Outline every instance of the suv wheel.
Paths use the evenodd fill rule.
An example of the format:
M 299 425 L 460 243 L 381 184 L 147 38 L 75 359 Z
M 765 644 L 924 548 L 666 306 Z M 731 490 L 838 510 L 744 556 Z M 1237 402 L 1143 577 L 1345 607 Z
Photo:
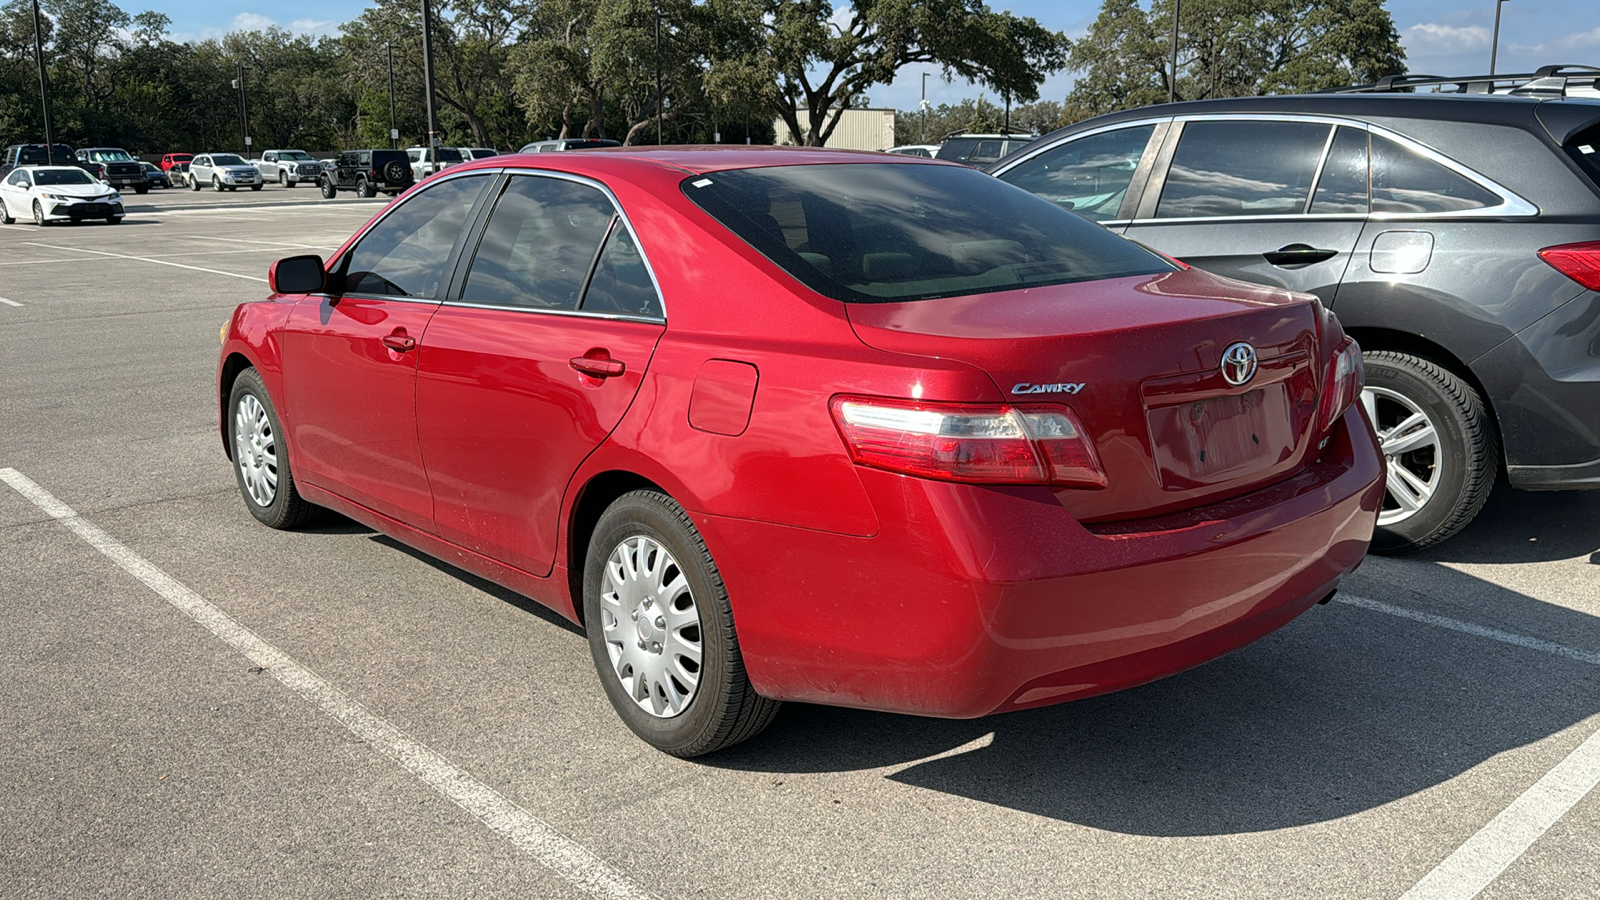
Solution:
M 362 178 L 357 180 L 356 189 L 356 195 L 361 198 L 370 198 L 374 196 L 375 192 L 366 179 Z
M 320 183 L 321 196 L 325 199 L 334 199 L 337 195 L 337 190 L 331 177 L 324 177 Z
M 136 194 L 141 195 L 147 194 L 150 188 L 149 184 L 135 186 L 135 190 Z
M 1366 382 L 1361 401 L 1377 433 L 1388 470 L 1385 495 L 1372 545 L 1375 551 L 1390 553 L 1407 552 L 1441 542 L 1465 528 L 1481 510 L 1488 497 L 1497 473 L 1498 441 L 1482 399 L 1470 385 L 1437 364 L 1412 355 L 1390 351 L 1365 352 Z
M 213 192 L 222 192 L 224 188 L 220 180 L 219 176 L 213 174 L 212 183 Z

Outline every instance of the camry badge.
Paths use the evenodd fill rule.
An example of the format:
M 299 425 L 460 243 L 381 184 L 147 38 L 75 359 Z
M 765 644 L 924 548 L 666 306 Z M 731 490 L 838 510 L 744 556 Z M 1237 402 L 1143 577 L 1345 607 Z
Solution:
M 1017 394 L 1063 393 L 1075 395 L 1085 387 L 1085 383 L 1071 383 L 1037 384 L 1022 382 L 1013 386 L 1010 393 Z
M 1252 379 L 1257 369 L 1257 355 L 1253 346 L 1245 342 L 1237 342 L 1228 346 L 1223 352 L 1220 366 L 1220 370 L 1226 382 L 1234 386 L 1244 385 Z

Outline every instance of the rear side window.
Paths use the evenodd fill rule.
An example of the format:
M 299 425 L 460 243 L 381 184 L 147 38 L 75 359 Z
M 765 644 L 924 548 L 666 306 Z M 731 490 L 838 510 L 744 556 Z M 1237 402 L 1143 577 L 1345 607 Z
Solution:
M 1165 182 L 1156 211 L 1156 218 L 1248 216 L 1301 214 L 1305 211 L 1313 183 L 1330 131 L 1330 125 L 1313 123 L 1243 120 L 1239 121 L 1197 121 L 1186 123 Z
M 1369 181 L 1368 136 L 1365 130 L 1339 126 L 1317 185 L 1310 212 L 1316 214 L 1367 213 L 1369 209 Z
M 471 265 L 462 299 L 470 303 L 497 306 L 568 310 L 576 309 L 584 284 L 616 211 L 607 196 L 597 188 L 560 179 L 535 176 L 512 177 L 492 212 Z
M 1431 213 L 1454 212 L 1496 206 L 1503 202 L 1500 197 L 1453 170 L 1375 133 L 1371 136 L 1372 196 L 1372 211 L 1376 213 Z
M 1600 125 L 1596 125 L 1574 136 L 1566 145 L 1565 149 L 1595 187 L 1600 188 Z
M 1154 129 L 1152 124 L 1105 132 L 1062 144 L 1033 157 L 999 176 L 1003 180 L 1095 221 L 1116 218 L 1136 168 Z
M 1045 200 L 972 169 L 928 164 L 865 163 L 788 166 L 729 171 L 687 178 L 682 189 L 691 200 L 757 250 L 813 290 L 846 302 L 898 302 L 1175 271 L 1171 263 Z

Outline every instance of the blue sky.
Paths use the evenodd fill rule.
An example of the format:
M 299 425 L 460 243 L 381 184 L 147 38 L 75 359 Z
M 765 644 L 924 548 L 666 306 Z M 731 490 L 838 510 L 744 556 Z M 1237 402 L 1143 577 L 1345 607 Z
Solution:
M 1389 0 L 1388 6 L 1402 37 L 1411 71 L 1442 75 L 1487 73 L 1495 0 Z M 1498 71 L 1528 71 L 1549 63 L 1600 64 L 1600 19 L 1592 0 L 1509 0 L 1503 5 Z M 302 33 L 337 33 L 338 24 L 355 17 L 367 5 L 358 0 L 274 0 L 270 3 L 230 4 L 206 0 L 119 0 L 130 15 L 151 8 L 171 16 L 173 37 L 180 40 L 218 36 L 230 30 L 260 28 L 274 24 Z M 919 102 L 923 70 L 935 73 L 927 81 L 928 100 L 933 103 L 955 102 L 980 93 L 980 89 L 961 80 L 947 85 L 934 67 L 915 66 L 904 69 L 894 83 L 869 91 L 873 106 L 914 110 Z M 1099 9 L 1099 0 L 990 0 L 990 7 L 1036 18 L 1043 24 L 1076 37 L 1083 35 Z M 1071 87 L 1071 73 L 1057 73 L 1041 87 L 1041 97 L 1060 100 Z

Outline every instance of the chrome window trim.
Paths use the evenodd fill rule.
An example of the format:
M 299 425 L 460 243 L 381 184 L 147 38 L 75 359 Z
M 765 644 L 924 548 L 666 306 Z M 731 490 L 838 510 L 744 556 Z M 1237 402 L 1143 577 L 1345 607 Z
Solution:
M 1309 215 L 1318 189 L 1338 131 L 1337 126 L 1330 127 L 1324 146 L 1314 173 L 1313 181 L 1301 212 L 1302 215 Z M 1370 210 L 1370 138 L 1369 140 L 1369 212 Z
M 382 210 L 345 243 L 342 253 L 337 253 L 325 263 L 325 271 L 332 272 L 341 267 L 348 252 L 356 247 L 372 229 L 385 221 L 400 206 L 398 194 L 387 202 Z M 354 296 L 366 298 L 428 303 L 438 305 L 441 301 L 434 298 L 415 298 L 350 291 L 336 296 Z M 490 168 L 459 172 L 447 175 L 442 172 L 427 180 L 429 186 L 458 178 L 484 174 L 497 175 L 500 170 Z M 424 182 L 414 182 L 413 186 L 401 192 L 406 193 Z
M 667 318 L 666 302 L 653 267 L 639 237 L 621 203 L 609 186 L 593 178 L 553 169 L 547 169 L 522 164 L 494 170 L 472 170 L 477 171 L 496 171 L 510 176 L 519 175 L 555 178 L 596 188 L 606 196 L 612 205 L 617 219 L 627 230 L 645 266 L 662 312 L 660 317 L 622 315 L 609 313 L 587 312 L 581 309 L 565 310 L 522 307 L 475 303 L 457 298 L 445 298 L 444 304 L 452 306 L 548 314 L 579 315 L 588 317 L 664 323 Z M 470 276 L 472 260 L 465 260 L 467 267 L 462 277 L 462 292 Z M 615 230 L 613 226 L 606 234 L 596 252 L 600 252 Z M 493 213 L 492 205 L 483 221 L 482 229 L 486 229 Z M 586 295 L 591 272 L 584 282 Z
M 1271 221 L 1357 217 L 1377 221 L 1523 217 L 1537 216 L 1541 212 L 1537 206 L 1506 187 L 1427 146 L 1387 128 L 1357 119 L 1317 114 L 1242 113 L 1197 113 L 1130 119 L 1073 134 L 1032 151 L 994 170 L 992 174 L 998 177 L 1016 165 L 1063 144 L 1112 130 L 1161 122 L 1184 123 L 1195 121 L 1276 121 L 1353 127 L 1386 138 L 1455 173 L 1501 198 L 1499 205 L 1466 210 L 1423 213 L 1370 212 L 1370 186 L 1369 191 L 1369 212 L 1365 214 L 1320 214 L 1169 218 L 1141 217 L 1127 220 L 1126 224 L 1214 222 L 1237 220 Z M 1104 225 L 1121 224 L 1119 220 L 1100 223 Z
M 1023 163 L 1064 144 L 1111 131 L 1132 127 L 1139 127 L 1173 121 L 1174 116 L 1135 119 L 1102 126 L 1076 133 L 1034 149 L 1025 150 L 1011 156 L 1003 157 L 990 174 L 996 177 Z

